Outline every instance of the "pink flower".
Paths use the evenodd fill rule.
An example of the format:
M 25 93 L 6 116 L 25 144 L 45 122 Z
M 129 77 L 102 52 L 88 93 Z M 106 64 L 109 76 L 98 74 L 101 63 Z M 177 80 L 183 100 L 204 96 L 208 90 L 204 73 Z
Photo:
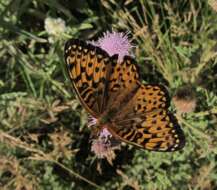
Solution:
M 119 148 L 120 143 L 114 138 L 107 128 L 103 128 L 99 130 L 97 124 L 97 119 L 91 116 L 89 116 L 88 119 L 88 127 L 95 127 L 96 130 L 92 129 L 93 133 L 98 129 L 97 134 L 92 135 L 96 138 L 92 139 L 91 150 L 98 158 L 106 158 L 111 164 L 111 162 L 115 157 L 114 150 Z
M 110 154 L 112 150 L 111 147 L 111 143 L 109 138 L 113 136 L 111 134 L 105 127 L 100 133 L 97 139 L 94 139 L 92 142 L 91 151 L 95 153 L 96 154 L 98 158 L 102 158 L 106 157 Z
M 112 137 L 112 134 L 105 128 L 103 128 L 99 135 L 100 138 L 107 140 L 111 137 Z
M 119 148 L 120 143 L 115 139 L 114 138 L 110 132 L 105 128 L 103 128 L 100 132 L 97 138 L 92 140 L 91 151 L 95 153 L 95 155 L 99 158 L 105 158 L 111 163 L 115 156 L 114 150 Z
M 108 31 L 103 34 L 103 37 L 99 38 L 98 40 L 94 42 L 89 42 L 92 44 L 101 48 L 107 52 L 110 56 L 117 54 L 118 54 L 118 61 L 121 62 L 126 55 L 131 55 L 131 50 L 133 47 L 128 39 L 128 37 L 126 33 L 118 32 L 108 32 Z
M 97 123 L 97 119 L 93 117 L 90 115 L 88 117 L 88 123 L 87 125 L 90 129 L 93 125 L 94 127 Z

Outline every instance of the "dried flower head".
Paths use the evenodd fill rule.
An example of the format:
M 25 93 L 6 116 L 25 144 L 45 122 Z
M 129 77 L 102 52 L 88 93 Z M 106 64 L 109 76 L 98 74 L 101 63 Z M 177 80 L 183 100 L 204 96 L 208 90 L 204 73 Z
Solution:
M 193 112 L 195 109 L 196 105 L 196 101 L 195 94 L 192 88 L 192 87 L 187 85 L 187 86 L 180 87 L 176 92 L 174 98 L 173 96 L 173 101 L 176 107 L 178 112 L 181 113 L 186 113 Z
M 99 47 L 106 51 L 110 56 L 117 54 L 118 54 L 118 61 L 120 62 L 122 61 L 124 56 L 129 55 L 133 46 L 131 44 L 126 33 L 118 32 L 106 32 L 102 35 L 104 36 L 98 39 L 98 40 L 94 42 L 89 42 L 92 43 L 94 45 Z

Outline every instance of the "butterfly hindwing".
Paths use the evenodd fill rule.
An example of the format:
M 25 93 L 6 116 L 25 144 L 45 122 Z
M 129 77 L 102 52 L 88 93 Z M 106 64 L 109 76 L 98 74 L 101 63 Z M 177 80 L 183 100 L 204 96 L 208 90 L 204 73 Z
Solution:
M 128 122 L 115 124 L 113 128 L 112 128 L 121 140 L 145 149 L 157 151 L 173 151 L 181 149 L 184 145 L 185 142 L 183 133 L 175 117 L 169 112 L 165 110 L 157 110 L 159 111 L 149 113 L 146 117 L 136 118 L 128 120 Z
M 141 84 L 134 96 L 126 105 L 121 111 L 119 111 L 114 119 L 114 124 L 113 129 L 121 139 L 127 142 L 138 146 L 146 149 L 158 151 L 174 151 L 180 149 L 184 146 L 184 135 L 176 119 L 168 110 L 169 102 L 169 98 L 166 89 L 159 85 L 143 85 Z

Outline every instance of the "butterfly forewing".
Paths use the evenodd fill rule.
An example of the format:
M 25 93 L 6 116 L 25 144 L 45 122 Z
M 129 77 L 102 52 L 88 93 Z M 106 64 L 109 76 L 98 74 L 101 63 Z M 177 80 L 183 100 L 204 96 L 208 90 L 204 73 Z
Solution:
M 67 42 L 65 46 L 65 58 L 70 77 L 72 81 L 74 88 L 81 102 L 86 109 L 89 113 L 98 118 L 103 109 L 103 102 L 105 98 L 106 88 L 106 82 L 110 73 L 110 67 L 111 63 L 110 58 L 106 52 L 92 45 L 86 43 L 82 41 L 72 39 Z

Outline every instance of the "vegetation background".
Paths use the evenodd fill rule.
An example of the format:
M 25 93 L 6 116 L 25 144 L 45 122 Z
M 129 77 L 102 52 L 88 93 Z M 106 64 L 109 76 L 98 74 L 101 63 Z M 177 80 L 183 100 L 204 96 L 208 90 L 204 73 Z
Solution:
M 0 171 L 0 189 L 23 190 L 40 189 L 53 190 L 82 189 L 165 190 L 171 189 L 206 190 L 217 189 L 217 64 L 217 0 L 181 0 L 118 0 L 61 0 L 0 0 L 0 7 Z M 175 104 L 172 109 L 177 110 L 177 117 L 186 135 L 186 145 L 183 150 L 173 153 L 161 153 L 137 150 L 129 145 L 123 145 L 121 149 L 116 151 L 116 157 L 112 162 L 105 159 L 99 159 L 90 151 L 89 130 L 86 126 L 87 119 L 85 112 L 76 99 L 66 74 L 63 52 L 64 44 L 69 38 L 94 39 L 101 37 L 103 32 L 112 30 L 128 32 L 135 46 L 134 51 L 137 62 L 140 66 L 143 80 L 148 83 L 153 82 L 163 84 L 168 87 Z M 45 20 L 49 18 L 57 19 L 55 24 L 50 28 L 45 28 Z M 58 22 L 63 27 L 58 30 Z

